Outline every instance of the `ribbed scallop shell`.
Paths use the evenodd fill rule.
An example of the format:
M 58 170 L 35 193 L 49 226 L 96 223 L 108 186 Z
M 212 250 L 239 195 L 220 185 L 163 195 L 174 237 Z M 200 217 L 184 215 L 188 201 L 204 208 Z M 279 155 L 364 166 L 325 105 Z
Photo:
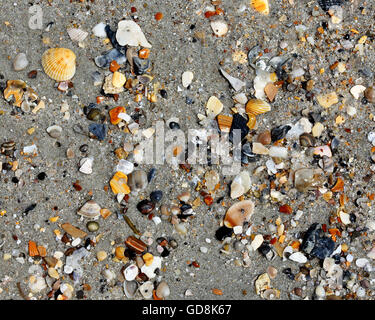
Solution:
M 252 99 L 248 101 L 246 105 L 246 112 L 255 115 L 257 115 L 268 112 L 271 110 L 271 106 L 266 102 L 260 99 Z
M 74 76 L 76 69 L 75 60 L 76 62 L 76 56 L 74 52 L 69 49 L 65 48 L 51 48 L 44 53 L 42 57 L 42 64 L 44 71 L 48 76 L 54 80 L 59 81 L 65 81 L 70 80 Z
M 257 11 L 262 14 L 267 15 L 269 14 L 269 7 L 268 0 L 251 0 L 251 4 L 252 8 L 256 10 Z
M 88 35 L 88 32 L 85 31 L 81 29 L 75 28 L 69 28 L 71 29 L 67 29 L 67 32 L 72 41 L 80 42 L 84 40 Z

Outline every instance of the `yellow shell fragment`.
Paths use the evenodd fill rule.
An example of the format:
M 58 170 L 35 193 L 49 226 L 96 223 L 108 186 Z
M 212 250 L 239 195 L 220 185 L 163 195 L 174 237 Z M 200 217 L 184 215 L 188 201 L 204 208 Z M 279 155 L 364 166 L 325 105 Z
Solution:
M 44 71 L 48 76 L 54 80 L 59 81 L 65 81 L 69 80 L 74 76 L 76 69 L 76 56 L 72 50 L 65 48 L 51 48 L 44 52 L 42 59 L 42 64 Z
M 248 101 L 246 105 L 246 112 L 249 114 L 257 115 L 265 113 L 270 111 L 271 109 L 271 105 L 266 102 L 260 99 L 252 99 Z
M 110 184 L 112 191 L 115 194 L 121 193 L 122 194 L 128 194 L 130 193 L 130 189 L 128 185 L 127 184 L 127 180 L 128 180 L 127 176 L 123 173 L 119 171 L 117 172 L 116 172 L 112 179 L 111 178 Z
M 269 5 L 268 0 L 250 0 L 250 4 L 253 9 L 262 14 L 267 15 L 269 14 Z
M 216 97 L 215 96 L 211 96 L 207 102 L 206 109 L 207 107 L 206 113 L 207 111 L 207 116 L 213 119 L 214 118 L 219 114 L 220 114 L 223 109 L 223 105 L 221 101 Z
M 328 108 L 335 104 L 339 102 L 336 92 L 332 92 L 324 95 L 317 96 L 318 103 L 324 108 Z

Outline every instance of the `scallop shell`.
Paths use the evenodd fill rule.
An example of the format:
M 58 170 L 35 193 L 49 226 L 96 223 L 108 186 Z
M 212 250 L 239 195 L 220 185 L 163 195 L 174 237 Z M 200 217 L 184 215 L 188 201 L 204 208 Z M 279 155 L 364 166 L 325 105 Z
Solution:
M 252 114 L 256 116 L 257 115 L 265 113 L 270 111 L 271 110 L 271 106 L 266 102 L 260 99 L 252 99 L 248 101 L 246 105 L 246 112 Z
M 80 42 L 84 40 L 88 35 L 88 32 L 85 31 L 81 29 L 75 28 L 69 28 L 71 29 L 67 29 L 67 32 L 72 41 Z
M 233 228 L 235 226 L 242 226 L 244 222 L 249 221 L 252 214 L 253 214 L 255 205 L 254 205 L 253 201 L 249 200 L 245 200 L 234 204 L 230 207 L 226 213 L 224 220 L 224 225 L 229 228 Z
M 258 12 L 262 14 L 267 15 L 269 14 L 269 5 L 268 0 L 251 0 L 251 7 Z
M 85 217 L 90 218 L 95 218 L 99 216 L 100 216 L 100 212 L 101 208 L 95 201 L 91 200 L 87 202 L 79 209 L 80 210 L 76 213 L 78 214 Z
M 48 76 L 54 80 L 59 81 L 65 81 L 69 80 L 74 76 L 76 69 L 76 56 L 72 50 L 65 48 L 51 48 L 44 52 L 42 59 L 42 64 L 44 71 Z

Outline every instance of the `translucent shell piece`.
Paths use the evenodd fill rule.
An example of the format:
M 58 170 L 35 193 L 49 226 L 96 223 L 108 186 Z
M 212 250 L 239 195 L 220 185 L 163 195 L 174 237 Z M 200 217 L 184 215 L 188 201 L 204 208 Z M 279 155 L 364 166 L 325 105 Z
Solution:
M 54 80 L 59 81 L 65 81 L 69 80 L 74 76 L 76 69 L 76 56 L 72 50 L 64 48 L 53 48 L 46 50 L 42 57 L 42 64 L 44 71 L 48 76 Z
M 99 216 L 100 216 L 100 212 L 101 208 L 100 207 L 95 201 L 91 200 L 90 200 L 83 205 L 77 213 L 78 214 L 85 217 L 90 218 L 95 218 Z
M 251 130 L 255 128 L 256 122 L 256 116 L 253 114 L 249 113 L 247 114 L 249 119 L 247 123 L 248 128 Z
M 271 110 L 271 106 L 266 102 L 260 99 L 252 99 L 248 101 L 246 105 L 246 112 L 251 114 L 256 115 L 262 114 L 270 111 Z
M 250 0 L 251 7 L 258 12 L 262 14 L 267 15 L 269 14 L 269 5 L 268 0 Z
M 128 185 L 127 184 L 128 179 L 126 175 L 121 172 L 116 172 L 112 179 L 111 178 L 110 184 L 112 191 L 115 194 L 121 193 L 122 194 L 128 194 L 130 193 L 130 189 Z
M 225 216 L 224 221 L 224 225 L 229 228 L 233 228 L 235 226 L 242 226 L 244 222 L 245 222 L 249 221 L 252 214 L 253 214 L 255 205 L 254 205 L 253 201 L 249 200 L 243 200 L 232 205 L 228 210 Z

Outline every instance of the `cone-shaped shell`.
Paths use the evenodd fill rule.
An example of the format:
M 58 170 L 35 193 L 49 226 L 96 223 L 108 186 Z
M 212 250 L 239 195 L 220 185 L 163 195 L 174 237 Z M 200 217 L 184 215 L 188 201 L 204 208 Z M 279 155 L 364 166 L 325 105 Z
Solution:
M 74 76 L 76 69 L 76 56 L 72 50 L 64 48 L 53 48 L 46 50 L 42 57 L 42 64 L 44 71 L 48 76 L 54 80 L 59 81 L 65 81 L 69 80 Z
M 251 0 L 251 7 L 255 10 L 262 14 L 267 15 L 269 14 L 269 5 L 268 0 Z
M 254 204 L 251 200 L 244 200 L 234 204 L 230 207 L 226 213 L 224 220 L 224 225 L 229 228 L 233 228 L 235 226 L 242 226 L 244 222 L 245 222 L 249 221 L 251 216 L 253 213 L 255 205 Z
M 271 110 L 271 106 L 266 102 L 260 99 L 252 99 L 248 101 L 246 105 L 246 112 L 255 115 L 257 115 L 268 112 Z

